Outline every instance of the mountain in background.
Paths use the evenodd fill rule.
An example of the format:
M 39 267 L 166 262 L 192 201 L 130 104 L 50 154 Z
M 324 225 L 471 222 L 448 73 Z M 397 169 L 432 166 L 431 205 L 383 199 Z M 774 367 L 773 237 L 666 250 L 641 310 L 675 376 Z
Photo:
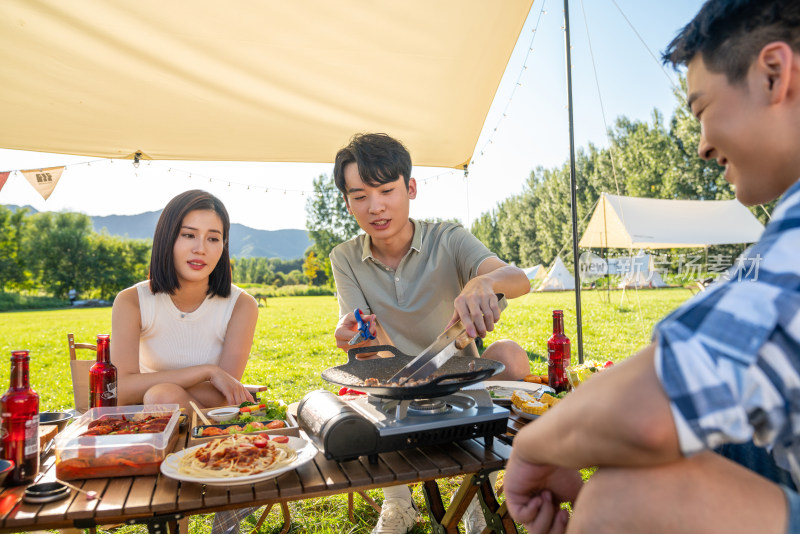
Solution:
M 288 229 L 271 231 L 254 229 L 237 223 L 232 223 L 230 231 L 230 253 L 233 258 L 256 257 L 279 258 L 285 260 L 297 259 L 303 257 L 306 250 L 311 244 L 306 231 L 298 229 Z M 161 212 L 156 210 L 135 215 L 90 216 L 94 231 L 99 233 L 104 229 L 111 235 L 136 239 L 151 239 Z M 14 211 L 20 207 L 7 204 L 6 207 Z M 32 207 L 26 206 L 31 214 L 37 212 Z

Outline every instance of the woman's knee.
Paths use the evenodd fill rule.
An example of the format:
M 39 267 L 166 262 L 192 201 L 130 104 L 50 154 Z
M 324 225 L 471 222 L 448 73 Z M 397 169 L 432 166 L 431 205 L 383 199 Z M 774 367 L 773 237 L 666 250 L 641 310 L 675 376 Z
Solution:
M 163 404 L 174 403 L 183 404 L 188 397 L 187 392 L 180 386 L 173 384 L 162 383 L 153 386 L 146 391 L 143 397 L 143 404 Z
M 483 357 L 501 362 L 505 367 L 503 374 L 505 380 L 519 380 L 530 374 L 530 365 L 527 353 L 518 343 L 510 340 L 500 340 L 492 343 L 483 354 Z

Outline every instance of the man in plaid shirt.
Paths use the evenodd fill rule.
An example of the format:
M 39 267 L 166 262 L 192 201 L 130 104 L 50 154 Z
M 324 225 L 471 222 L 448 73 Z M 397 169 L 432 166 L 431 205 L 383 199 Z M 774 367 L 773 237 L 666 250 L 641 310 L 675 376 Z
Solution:
M 688 105 L 701 124 L 700 157 L 718 161 L 741 202 L 751 206 L 782 197 L 759 243 L 745 251 L 725 280 L 687 303 L 656 326 L 652 345 L 582 385 L 559 405 L 517 435 L 504 479 L 508 510 L 534 534 L 565 532 L 757 532 L 761 534 L 800 532 L 800 355 L 800 67 L 800 3 L 796 0 L 709 0 L 669 46 L 664 61 L 687 65 Z M 577 468 L 600 466 L 585 485 Z M 573 516 L 558 508 L 560 502 L 573 502 Z M 722 444 L 727 447 L 722 455 L 711 451 Z

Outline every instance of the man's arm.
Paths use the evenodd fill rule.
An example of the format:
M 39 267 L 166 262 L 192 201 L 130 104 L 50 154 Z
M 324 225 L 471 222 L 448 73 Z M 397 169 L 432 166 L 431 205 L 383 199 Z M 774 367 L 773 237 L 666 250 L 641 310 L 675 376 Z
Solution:
M 476 276 L 468 281 L 454 302 L 455 311 L 451 323 L 460 318 L 470 337 L 485 336 L 487 332 L 493 330 L 495 323 L 500 319 L 500 311 L 496 294 L 501 292 L 508 298 L 515 298 L 527 293 L 530 289 L 530 284 L 527 277 L 521 269 L 507 264 L 495 256 L 486 259 L 480 264 Z
M 530 283 L 524 271 L 515 266 L 507 264 L 496 257 L 490 257 L 483 261 L 478 269 L 478 276 L 469 282 L 481 278 L 490 283 L 495 293 L 501 293 L 505 294 L 507 298 L 516 298 L 530 292 Z
M 514 455 L 523 462 L 574 468 L 593 466 L 646 466 L 666 463 L 681 458 L 677 432 L 668 399 L 657 376 L 654 363 L 655 345 L 651 344 L 637 354 L 610 368 L 583 384 L 560 403 L 534 423 L 526 426 L 516 437 L 514 443 Z
M 334 249 L 330 255 L 331 264 L 337 293 L 337 299 L 340 310 L 340 317 L 334 332 L 337 347 L 347 352 L 349 349 L 384 344 L 388 341 L 383 338 L 383 329 L 378 329 L 377 318 L 374 314 L 368 313 L 369 309 L 366 298 L 351 266 L 347 264 L 347 260 Z M 358 325 L 354 313 L 355 308 L 361 309 L 362 320 L 370 324 L 370 333 L 377 338 L 352 345 L 348 344 L 358 330 Z M 377 356 L 373 353 L 365 353 L 358 356 L 361 360 Z

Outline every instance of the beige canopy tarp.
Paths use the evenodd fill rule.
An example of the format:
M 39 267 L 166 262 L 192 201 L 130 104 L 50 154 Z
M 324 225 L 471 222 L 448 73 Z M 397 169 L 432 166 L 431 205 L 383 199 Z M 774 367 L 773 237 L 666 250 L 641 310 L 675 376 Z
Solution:
M 764 227 L 739 200 L 719 201 L 676 200 L 627 197 L 603 193 L 578 246 L 585 248 L 640 248 L 653 249 L 695 247 L 710 245 L 750 243 L 758 241 Z
M 103 157 L 128 157 L 138 151 L 154 159 L 328 162 L 355 132 L 384 131 L 406 142 L 417 165 L 460 168 L 469 161 L 498 86 L 533 0 L 505 0 L 500 4 L 483 0 L 303 0 L 245 0 L 237 3 L 214 0 L 3 0 L 0 4 L 0 69 L 3 79 L 0 89 L 0 147 Z

